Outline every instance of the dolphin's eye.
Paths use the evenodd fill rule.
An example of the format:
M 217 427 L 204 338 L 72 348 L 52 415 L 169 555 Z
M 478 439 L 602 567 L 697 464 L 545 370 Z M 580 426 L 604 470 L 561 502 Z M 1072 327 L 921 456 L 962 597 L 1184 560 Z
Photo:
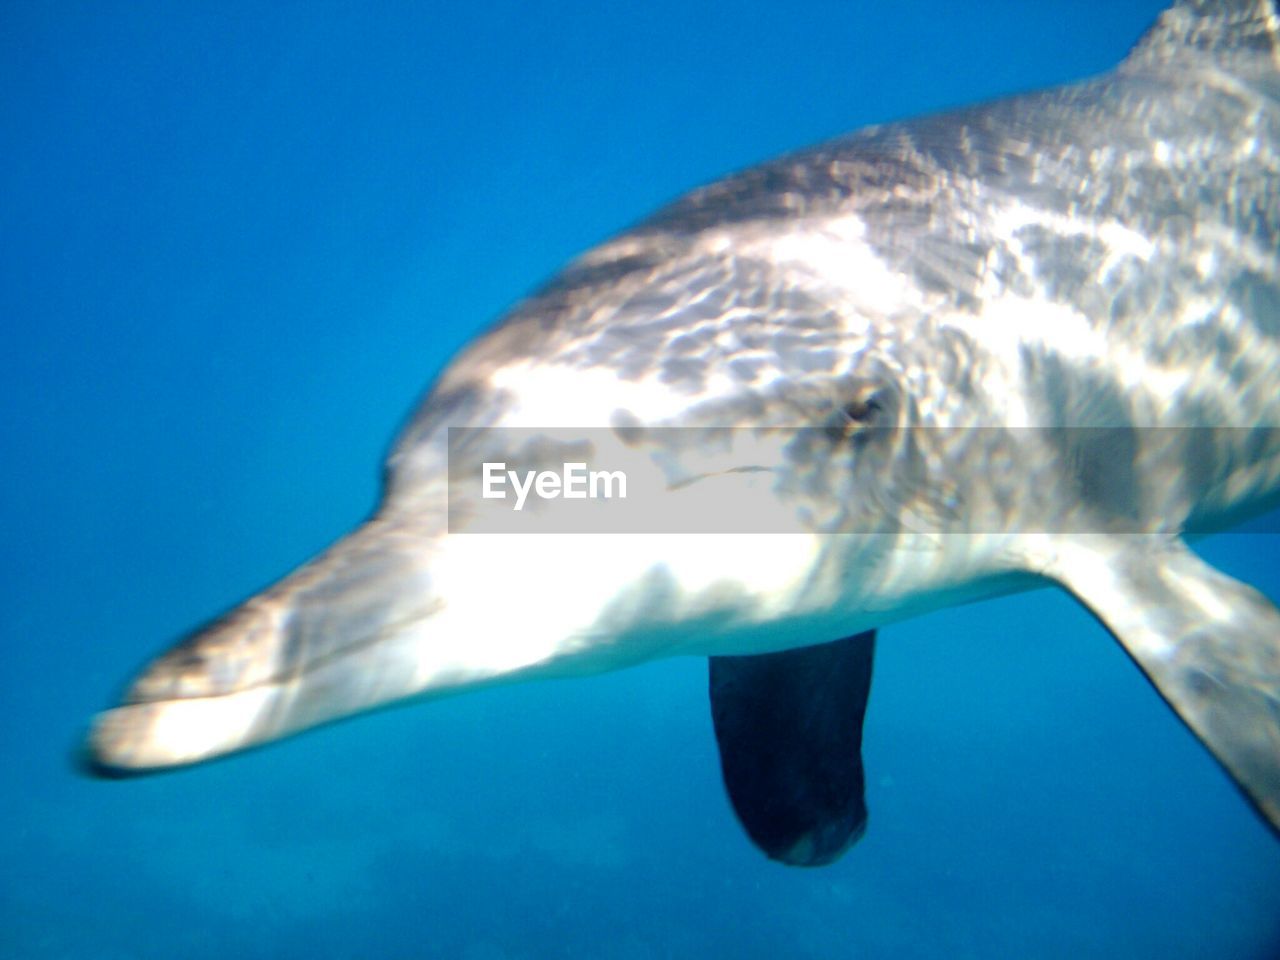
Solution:
M 840 442 L 859 438 L 864 431 L 873 426 L 881 419 L 884 407 L 874 392 L 867 392 L 862 395 L 848 401 L 834 412 L 826 427 L 827 438 L 833 442 Z
M 857 399 L 848 403 L 842 408 L 841 412 L 847 423 L 851 426 L 862 426 L 873 422 L 882 408 L 880 403 L 876 397 L 874 395 Z

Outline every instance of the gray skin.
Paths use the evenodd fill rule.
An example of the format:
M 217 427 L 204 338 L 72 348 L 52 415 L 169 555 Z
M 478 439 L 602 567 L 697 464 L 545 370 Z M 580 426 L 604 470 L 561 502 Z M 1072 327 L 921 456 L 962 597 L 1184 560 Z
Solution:
M 1274 827 L 1280 827 L 1280 614 L 1266 598 L 1197 560 L 1182 539 L 1266 510 L 1280 497 L 1280 47 L 1270 0 L 1176 3 L 1114 72 L 1082 83 L 868 130 L 743 172 L 699 190 L 581 258 L 466 349 L 443 374 L 389 456 L 383 501 L 375 517 L 316 559 L 154 661 L 91 730 L 87 755 L 100 772 L 135 772 L 194 763 L 381 705 L 499 682 L 602 671 L 679 653 L 733 658 L 807 647 L 955 603 L 1056 583 L 1094 612 Z M 486 508 L 462 480 L 490 461 L 545 467 L 573 454 L 598 463 L 610 441 L 626 452 L 640 487 L 657 491 L 644 532 L 583 540 L 543 510 L 519 533 L 474 535 Z M 722 503 L 745 521 L 738 536 L 689 535 L 689 522 Z M 786 533 L 750 526 L 763 514 L 788 518 Z M 746 440 L 776 437 L 772 456 Z

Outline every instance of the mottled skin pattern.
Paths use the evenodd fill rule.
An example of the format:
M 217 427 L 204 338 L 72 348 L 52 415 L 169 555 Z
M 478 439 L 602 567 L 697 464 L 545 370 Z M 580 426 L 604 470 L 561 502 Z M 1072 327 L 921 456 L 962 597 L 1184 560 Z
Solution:
M 746 655 L 835 639 L 931 608 L 1056 581 L 1096 612 L 1274 825 L 1280 821 L 1280 614 L 1263 598 L 1198 563 L 1177 537 L 1268 508 L 1280 489 L 1280 161 L 1280 27 L 1263 0 L 1189 0 L 1173 7 L 1118 70 L 1091 81 L 941 115 L 872 128 L 708 185 L 583 257 L 471 345 L 443 374 L 390 456 L 379 515 L 327 553 L 158 661 L 135 683 L 124 706 L 101 717 L 90 744 L 98 764 L 135 770 L 193 762 L 405 697 L 518 677 L 606 669 L 674 653 Z M 818 428 L 813 441 L 791 445 L 763 494 L 803 519 L 811 535 L 792 558 L 775 542 L 742 539 L 712 576 L 707 544 L 622 538 L 573 557 L 563 542 L 519 537 L 482 549 L 450 525 L 450 469 L 496 459 L 529 465 L 555 459 L 556 445 L 508 447 L 488 427 L 612 429 L 657 458 L 694 456 L 715 428 Z M 688 449 L 671 449 L 659 426 L 690 427 Z M 471 431 L 450 458 L 448 429 Z M 692 469 L 698 484 L 738 483 Z

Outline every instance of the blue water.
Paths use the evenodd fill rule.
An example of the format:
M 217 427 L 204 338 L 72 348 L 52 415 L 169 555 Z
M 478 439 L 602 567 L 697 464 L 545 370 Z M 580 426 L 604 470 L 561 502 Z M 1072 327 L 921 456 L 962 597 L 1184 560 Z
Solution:
M 0 10 L 0 622 L 0 751 L 0 955 L 37 958 L 442 957 L 482 960 L 552 957 L 1262 958 L 1280 955 L 1280 847 L 1099 626 L 1064 596 L 1044 592 L 942 613 L 884 631 L 867 729 L 869 834 L 838 866 L 805 872 L 768 863 L 747 844 L 721 796 L 700 661 L 670 661 L 600 679 L 521 686 L 363 718 L 232 760 L 164 777 L 113 783 L 79 778 L 67 759 L 90 713 L 107 705 L 133 668 L 176 636 L 282 574 L 363 518 L 376 498 L 379 457 L 429 378 L 470 335 L 571 256 L 697 182 L 863 124 L 1079 77 L 1111 66 L 1159 10 L 1159 0 L 1021 2 L 769 3 L 521 4 L 48 4 L 11 1 Z M 1280 598 L 1279 544 L 1265 536 L 1221 536 L 1201 549 L 1227 570 Z

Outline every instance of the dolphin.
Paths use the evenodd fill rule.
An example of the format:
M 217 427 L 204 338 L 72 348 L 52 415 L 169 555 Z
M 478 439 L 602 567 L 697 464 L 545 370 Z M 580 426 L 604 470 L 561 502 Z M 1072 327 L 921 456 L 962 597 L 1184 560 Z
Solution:
M 320 555 L 156 658 L 91 726 L 83 752 L 92 771 L 118 776 L 202 762 L 367 710 L 504 682 L 595 673 L 677 654 L 708 657 L 712 715 L 729 799 L 749 836 L 768 857 L 799 866 L 833 862 L 866 827 L 861 742 L 878 628 L 926 611 L 1048 585 L 1065 589 L 1096 616 L 1274 830 L 1280 828 L 1280 613 L 1266 597 L 1199 560 L 1187 540 L 1261 514 L 1280 501 L 1280 28 L 1272 0 L 1178 0 L 1113 72 L 1080 83 L 859 131 L 702 187 L 579 258 L 465 348 L 441 374 L 389 453 L 380 505 L 367 521 Z M 602 476 L 619 494 L 587 495 Z

